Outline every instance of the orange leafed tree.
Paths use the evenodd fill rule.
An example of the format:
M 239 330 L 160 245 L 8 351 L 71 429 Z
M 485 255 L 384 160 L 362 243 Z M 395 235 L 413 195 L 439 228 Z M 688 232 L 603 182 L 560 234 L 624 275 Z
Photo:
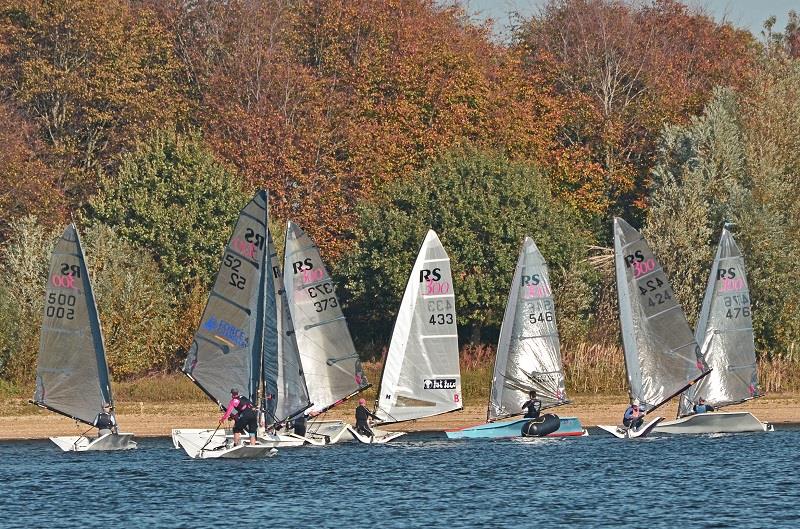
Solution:
M 535 75 L 522 75 L 519 56 L 490 41 L 489 28 L 471 25 L 460 8 L 442 6 L 431 0 L 317 0 L 256 2 L 236 0 L 227 3 L 201 2 L 189 12 L 178 9 L 166 14 L 183 46 L 179 49 L 194 87 L 197 120 L 203 124 L 209 142 L 219 154 L 236 165 L 252 184 L 267 187 L 273 194 L 273 210 L 304 225 L 324 248 L 334 255 L 347 245 L 338 238 L 353 226 L 355 203 L 373 195 L 376 187 L 396 178 L 403 178 L 445 150 L 466 142 L 496 148 L 514 157 L 543 157 L 550 152 L 559 115 L 549 88 Z
M 565 121 L 557 136 L 561 149 L 557 151 L 557 176 L 562 194 L 585 211 L 600 213 L 629 204 L 643 206 L 642 198 L 653 153 L 655 139 L 665 123 L 681 122 L 700 111 L 715 85 L 741 86 L 746 82 L 753 67 L 752 35 L 727 24 L 720 24 L 674 0 L 658 0 L 633 4 L 619 0 L 550 0 L 539 14 L 522 25 L 517 35 L 517 47 L 525 54 L 527 70 L 534 74 L 543 70 L 552 71 L 556 90 L 566 110 Z

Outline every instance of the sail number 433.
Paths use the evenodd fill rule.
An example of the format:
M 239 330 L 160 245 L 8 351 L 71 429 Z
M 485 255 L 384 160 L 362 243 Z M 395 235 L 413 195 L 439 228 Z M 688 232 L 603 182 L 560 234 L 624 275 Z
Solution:
M 455 323 L 455 319 L 453 303 L 450 299 L 445 298 L 443 299 L 435 299 L 427 301 L 427 307 L 430 317 L 427 323 L 434 325 L 449 325 Z

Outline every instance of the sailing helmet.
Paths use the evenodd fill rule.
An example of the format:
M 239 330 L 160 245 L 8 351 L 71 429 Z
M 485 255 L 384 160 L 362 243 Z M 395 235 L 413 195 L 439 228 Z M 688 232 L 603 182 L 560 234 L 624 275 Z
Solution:
M 364 398 L 360 398 L 362 399 L 359 399 L 359 405 L 366 405 L 366 400 Z
M 231 395 L 235 396 L 239 394 L 239 393 L 238 389 L 234 388 L 230 389 Z
M 640 404 L 640 402 L 638 398 L 637 398 L 633 400 L 632 405 L 635 406 L 639 406 Z

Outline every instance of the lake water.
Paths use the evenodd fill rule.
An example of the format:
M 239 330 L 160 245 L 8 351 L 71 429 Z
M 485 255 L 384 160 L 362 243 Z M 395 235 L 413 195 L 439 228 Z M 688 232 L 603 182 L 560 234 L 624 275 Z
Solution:
M 589 437 L 555 440 L 449 441 L 436 434 L 420 434 L 375 447 L 353 443 L 281 450 L 275 458 L 255 461 L 190 460 L 182 450 L 173 450 L 170 439 L 140 439 L 138 451 L 97 453 L 63 453 L 50 441 L 0 442 L 0 527 L 227 527 L 251 528 L 362 527 L 396 528 L 527 527 L 707 527 L 800 528 L 800 429 L 786 428 L 773 433 L 618 440 L 594 430 Z

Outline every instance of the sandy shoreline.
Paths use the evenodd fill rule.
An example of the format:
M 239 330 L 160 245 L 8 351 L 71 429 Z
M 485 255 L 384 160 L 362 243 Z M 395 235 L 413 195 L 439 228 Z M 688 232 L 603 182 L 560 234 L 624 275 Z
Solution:
M 124 431 L 133 433 L 138 437 L 150 437 L 169 436 L 172 428 L 204 428 L 216 426 L 219 415 L 208 403 L 163 403 L 131 402 L 118 405 L 118 419 Z M 45 439 L 51 436 L 77 435 L 87 430 L 87 426 L 45 410 L 31 410 L 23 408 L 24 414 L 0 416 L 0 440 L 23 439 Z M 573 398 L 572 404 L 554 410 L 559 416 L 577 416 L 586 427 L 601 424 L 614 424 L 618 422 L 627 404 L 627 397 L 623 395 L 603 395 L 579 395 Z M 800 423 L 800 394 L 775 394 L 740 405 L 729 407 L 725 411 L 744 410 L 750 411 L 761 420 L 775 424 Z M 485 422 L 485 406 L 469 405 L 464 410 L 440 416 L 396 425 L 387 425 L 386 429 L 409 431 L 438 431 L 461 428 Z M 324 419 L 342 419 L 352 423 L 354 403 L 348 403 L 338 409 L 334 409 L 325 415 Z M 668 418 L 674 417 L 676 404 L 672 403 L 658 410 L 658 414 Z M 18 409 L 28 405 L 22 399 L 13 406 Z

